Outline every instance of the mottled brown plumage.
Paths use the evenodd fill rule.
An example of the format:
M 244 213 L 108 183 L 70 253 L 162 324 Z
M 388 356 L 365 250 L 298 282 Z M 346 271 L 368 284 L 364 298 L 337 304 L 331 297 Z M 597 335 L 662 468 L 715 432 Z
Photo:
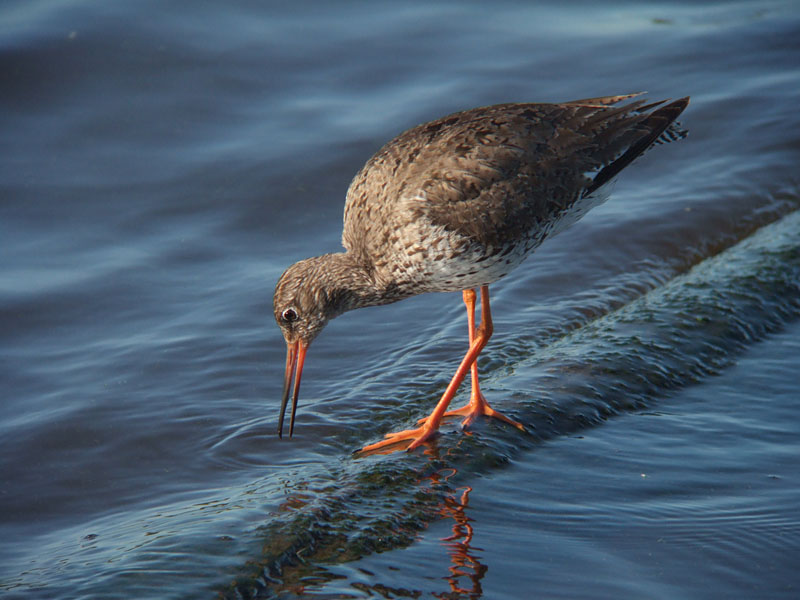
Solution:
M 483 332 L 470 325 L 470 344 L 482 348 L 491 333 L 487 286 L 515 269 L 543 240 L 569 226 L 606 198 L 605 187 L 625 167 L 654 144 L 684 137 L 675 120 L 688 104 L 688 99 L 648 104 L 639 99 L 618 106 L 638 93 L 553 104 L 502 104 L 463 111 L 408 130 L 382 147 L 354 177 L 347 194 L 342 242 L 347 252 L 324 255 L 299 262 L 287 269 L 277 284 L 274 299 L 275 316 L 287 342 L 287 365 L 279 433 L 294 372 L 295 380 L 291 425 L 292 431 L 300 378 L 306 348 L 329 320 L 353 308 L 390 303 L 419 293 L 482 289 Z M 422 427 L 368 448 L 378 451 L 388 444 L 410 439 L 412 448 L 429 439 L 455 390 L 438 403 L 445 406 Z M 473 363 L 480 349 L 462 370 L 472 369 L 473 397 L 466 419 L 491 411 L 477 388 L 477 370 Z M 464 293 L 469 313 L 474 311 L 475 294 Z

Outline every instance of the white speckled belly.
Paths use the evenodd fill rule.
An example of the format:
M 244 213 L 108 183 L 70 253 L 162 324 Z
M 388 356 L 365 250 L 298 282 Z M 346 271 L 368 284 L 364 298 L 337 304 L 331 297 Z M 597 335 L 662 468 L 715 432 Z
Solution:
M 514 245 L 510 250 L 506 248 L 484 248 L 478 245 L 465 246 L 458 234 L 447 231 L 443 228 L 428 225 L 423 236 L 420 230 L 420 243 L 408 249 L 398 249 L 398 253 L 407 256 L 399 270 L 395 271 L 395 279 L 402 287 L 411 286 L 419 293 L 458 291 L 490 284 L 505 276 L 522 263 L 532 248 L 538 245 L 531 241 Z

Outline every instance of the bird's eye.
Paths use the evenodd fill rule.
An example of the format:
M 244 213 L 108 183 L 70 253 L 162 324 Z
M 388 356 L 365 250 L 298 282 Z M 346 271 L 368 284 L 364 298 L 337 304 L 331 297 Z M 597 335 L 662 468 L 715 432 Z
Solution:
M 290 323 L 296 321 L 298 317 L 296 310 L 292 308 L 288 308 L 282 312 L 282 316 L 281 314 L 283 320 Z

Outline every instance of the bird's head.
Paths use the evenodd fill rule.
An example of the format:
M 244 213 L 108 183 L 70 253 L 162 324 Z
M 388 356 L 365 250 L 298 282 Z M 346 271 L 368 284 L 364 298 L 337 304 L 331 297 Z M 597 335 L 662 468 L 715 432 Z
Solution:
M 299 261 L 287 269 L 280 278 L 276 287 L 273 301 L 274 315 L 286 341 L 287 353 L 285 376 L 278 433 L 282 436 L 283 423 L 288 399 L 294 383 L 290 424 L 290 437 L 293 432 L 299 389 L 306 352 L 310 344 L 331 319 L 351 308 L 352 292 L 346 283 L 340 263 L 342 254 L 329 254 Z

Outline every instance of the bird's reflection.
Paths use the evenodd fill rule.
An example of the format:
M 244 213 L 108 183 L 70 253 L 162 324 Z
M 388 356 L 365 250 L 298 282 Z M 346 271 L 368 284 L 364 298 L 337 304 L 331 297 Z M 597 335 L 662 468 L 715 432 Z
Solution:
M 480 598 L 483 593 L 481 582 L 489 568 L 479 560 L 482 549 L 471 545 L 474 531 L 471 518 L 466 514 L 472 487 L 466 486 L 455 490 L 453 494 L 446 496 L 438 509 L 439 515 L 453 519 L 452 534 L 440 540 L 447 549 L 452 564 L 448 569 L 450 574 L 445 578 L 450 586 L 450 592 L 431 594 L 438 598 L 451 598 L 463 596 L 474 599 Z M 449 469 L 434 474 L 430 477 L 436 483 L 445 482 L 457 473 L 455 469 Z

